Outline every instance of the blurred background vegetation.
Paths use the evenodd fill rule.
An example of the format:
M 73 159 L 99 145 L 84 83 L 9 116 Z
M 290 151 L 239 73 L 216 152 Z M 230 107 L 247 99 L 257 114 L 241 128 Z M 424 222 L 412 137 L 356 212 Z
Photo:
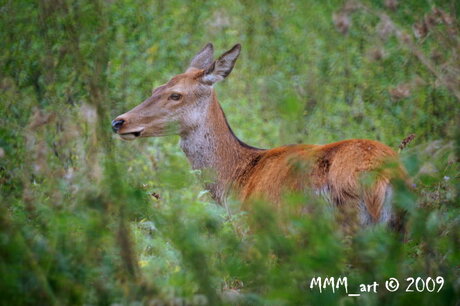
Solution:
M 229 304 L 268 305 L 384 305 L 455 305 L 460 296 L 459 139 L 460 65 L 459 2 L 454 0 L 284 1 L 78 0 L 3 1 L 0 5 L 0 89 L 0 305 L 42 304 L 205 305 Z M 417 138 L 400 154 L 417 187 L 414 193 L 398 192 L 395 205 L 408 211 L 407 233 L 404 238 L 380 226 L 344 238 L 331 218 L 313 198 L 306 201 L 315 208 L 309 216 L 288 218 L 287 227 L 280 231 L 278 216 L 263 208 L 248 216 L 232 203 L 232 214 L 212 202 L 178 146 L 178 136 L 124 142 L 111 134 L 110 120 L 143 101 L 155 87 L 184 70 L 195 53 L 207 42 L 213 42 L 218 54 L 240 41 L 243 52 L 230 78 L 215 88 L 235 134 L 251 145 L 267 148 L 290 143 L 326 143 L 349 138 L 377 139 L 396 149 L 403 138 L 414 132 Z M 353 298 L 342 292 L 309 290 L 309 280 L 314 276 L 349 276 L 350 292 L 358 292 L 358 283 L 380 282 L 379 293 Z M 402 282 L 409 277 L 444 277 L 446 283 L 439 293 L 398 291 L 391 294 L 383 288 L 383 281 L 394 276 Z M 306 199 L 292 198 L 291 203 L 303 203 Z

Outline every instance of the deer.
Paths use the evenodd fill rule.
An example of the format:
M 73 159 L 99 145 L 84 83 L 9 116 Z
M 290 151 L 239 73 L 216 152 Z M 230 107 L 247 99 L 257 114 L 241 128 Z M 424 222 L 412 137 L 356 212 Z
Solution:
M 361 139 L 350 139 L 322 145 L 306 144 L 287 145 L 270 149 L 262 149 L 251 146 L 240 140 L 232 131 L 217 97 L 214 85 L 228 77 L 233 69 L 241 51 L 241 44 L 236 44 L 214 61 L 214 46 L 210 42 L 195 55 L 184 73 L 174 76 L 166 83 L 153 90 L 151 96 L 129 111 L 115 118 L 111 123 L 112 131 L 124 140 L 132 140 L 144 137 L 157 137 L 171 135 L 179 135 L 181 148 L 193 168 L 212 173 L 212 180 L 206 187 L 212 197 L 218 204 L 225 205 L 227 197 L 233 193 L 242 204 L 242 210 L 250 210 L 251 200 L 261 199 L 283 210 L 283 192 L 308 192 L 323 198 L 334 207 L 348 207 L 356 214 L 359 225 L 363 227 L 377 223 L 390 224 L 396 215 L 392 206 L 393 182 L 399 179 L 405 180 L 406 173 L 399 160 L 397 153 L 385 144 L 373 140 Z M 374 174 L 371 184 L 361 178 L 367 174 Z

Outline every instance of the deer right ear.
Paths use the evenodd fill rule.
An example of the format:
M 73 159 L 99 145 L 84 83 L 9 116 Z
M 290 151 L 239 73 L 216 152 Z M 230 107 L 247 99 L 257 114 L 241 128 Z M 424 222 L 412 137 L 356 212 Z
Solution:
M 212 43 L 208 43 L 202 50 L 197 53 L 191 62 L 189 66 L 189 68 L 206 69 L 212 64 L 213 60 L 213 54 L 214 52 Z
M 237 44 L 226 52 L 215 61 L 212 64 L 205 72 L 204 76 L 202 78 L 202 82 L 206 84 L 211 85 L 226 78 L 231 72 L 239 55 L 241 50 L 241 44 Z

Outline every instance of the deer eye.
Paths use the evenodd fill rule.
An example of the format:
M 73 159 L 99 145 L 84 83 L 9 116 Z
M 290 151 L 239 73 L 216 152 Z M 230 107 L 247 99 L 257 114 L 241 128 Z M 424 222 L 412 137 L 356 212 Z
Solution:
M 169 99 L 177 101 L 181 99 L 182 97 L 182 95 L 177 93 L 174 93 L 170 95 L 169 98 Z

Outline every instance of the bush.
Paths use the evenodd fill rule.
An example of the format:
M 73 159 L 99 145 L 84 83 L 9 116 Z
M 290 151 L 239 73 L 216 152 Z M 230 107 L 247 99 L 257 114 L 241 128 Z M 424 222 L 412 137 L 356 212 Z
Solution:
M 8 1 L 0 9 L 1 66 L 0 171 L 0 300 L 3 305 L 38 304 L 243 304 L 392 304 L 455 305 L 459 297 L 459 127 L 458 6 L 455 1 L 370 1 L 356 2 L 270 1 L 212 2 L 178 1 Z M 288 143 L 325 143 L 348 138 L 367 138 L 379 140 L 395 148 L 411 132 L 418 136 L 400 155 L 416 186 L 414 193 L 402 188 L 396 194 L 395 205 L 407 211 L 407 228 L 404 237 L 382 226 L 360 230 L 354 235 L 343 235 L 322 201 L 291 194 L 285 205 L 309 204 L 312 213 L 301 217 L 287 213 L 281 216 L 262 203 L 252 212 L 242 212 L 238 203 L 231 201 L 228 209 L 215 205 L 178 147 L 177 136 L 126 143 L 111 135 L 110 120 L 143 101 L 153 89 L 184 69 L 194 54 L 209 40 L 221 51 L 240 41 L 244 48 L 231 78 L 215 87 L 235 133 L 248 143 L 266 148 Z M 310 289 L 311 278 L 348 276 L 349 293 L 359 293 L 359 284 L 379 283 L 378 293 L 364 293 L 355 299 L 342 291 Z M 445 282 L 440 292 L 404 292 L 408 277 L 435 278 L 441 275 Z M 387 292 L 383 283 L 392 276 L 402 283 L 398 292 Z

